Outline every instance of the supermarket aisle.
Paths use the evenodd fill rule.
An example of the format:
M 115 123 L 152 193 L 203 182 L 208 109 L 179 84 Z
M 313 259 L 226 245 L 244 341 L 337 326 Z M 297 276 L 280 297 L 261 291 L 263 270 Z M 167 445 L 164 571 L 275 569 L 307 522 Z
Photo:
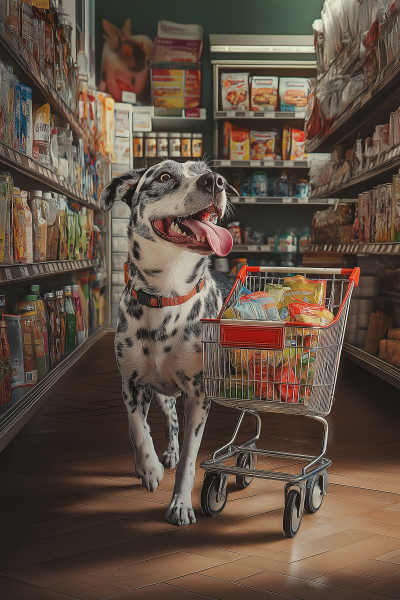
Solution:
M 332 416 L 328 456 L 333 459 L 327 496 L 318 514 L 304 516 L 298 537 L 288 541 L 282 534 L 282 484 L 257 480 L 241 492 L 230 482 L 228 503 L 220 518 L 205 518 L 198 507 L 203 472 L 197 471 L 194 501 L 198 522 L 194 527 L 175 528 L 163 521 L 175 475 L 167 471 L 160 488 L 153 495 L 146 492 L 132 476 L 133 453 L 128 436 L 126 416 L 120 396 L 120 383 L 110 334 L 100 340 L 81 363 L 79 370 L 56 392 L 0 456 L 1 501 L 0 596 L 6 600 L 54 600 L 64 598 L 95 600 L 111 597 L 118 600 L 214 598 L 220 600 L 281 598 L 363 600 L 400 597 L 400 473 L 399 392 L 350 362 L 343 360 Z M 264 419 L 264 446 L 310 453 L 318 451 L 318 424 L 298 417 L 271 415 Z M 213 406 L 203 442 L 200 460 L 231 433 L 235 413 Z M 160 414 L 151 409 L 150 420 L 158 452 L 163 448 L 163 427 Z

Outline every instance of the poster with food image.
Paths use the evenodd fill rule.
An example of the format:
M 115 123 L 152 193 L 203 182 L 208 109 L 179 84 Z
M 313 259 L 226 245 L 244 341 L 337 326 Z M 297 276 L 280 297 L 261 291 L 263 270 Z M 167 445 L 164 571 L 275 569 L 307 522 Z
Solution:
M 221 73 L 221 100 L 222 110 L 249 110 L 249 77 L 248 73 Z

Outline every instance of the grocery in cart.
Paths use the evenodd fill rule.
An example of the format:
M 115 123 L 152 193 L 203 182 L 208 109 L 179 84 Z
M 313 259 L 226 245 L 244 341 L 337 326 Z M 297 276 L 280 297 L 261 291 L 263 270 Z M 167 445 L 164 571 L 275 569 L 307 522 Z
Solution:
M 231 439 L 199 465 L 206 471 L 201 496 L 202 511 L 207 515 L 215 516 L 221 513 L 227 501 L 227 483 L 229 475 L 235 475 L 238 487 L 245 489 L 251 482 L 253 477 L 284 481 L 284 506 L 283 529 L 286 537 L 293 537 L 298 532 L 304 511 L 314 513 L 319 509 L 327 491 L 328 479 L 327 469 L 332 462 L 325 456 L 328 439 L 328 424 L 325 418 L 331 410 L 347 319 L 353 288 L 358 285 L 360 269 L 335 269 L 267 267 L 251 267 L 244 265 L 238 274 L 234 285 L 217 319 L 203 319 L 203 360 L 205 393 L 207 399 L 241 411 Z M 261 449 L 256 445 L 261 433 L 260 411 L 301 415 L 313 419 L 323 424 L 322 448 L 318 457 Z M 299 474 L 257 469 L 256 462 L 259 455 L 306 463 Z M 235 442 L 246 413 L 254 416 L 256 429 L 253 438 L 239 445 Z M 264 317 L 261 321 L 255 302 L 253 308 L 246 300 L 261 300 Z M 236 465 L 227 464 L 232 459 L 236 459 Z

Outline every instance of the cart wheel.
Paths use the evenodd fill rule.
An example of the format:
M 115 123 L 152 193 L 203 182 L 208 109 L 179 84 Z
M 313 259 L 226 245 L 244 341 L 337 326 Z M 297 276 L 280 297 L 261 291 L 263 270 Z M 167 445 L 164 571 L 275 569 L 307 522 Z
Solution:
M 227 476 L 214 473 L 206 473 L 201 493 L 201 507 L 204 514 L 208 516 L 216 516 L 220 514 L 226 505 L 227 499 L 227 486 L 226 484 Z M 222 482 L 222 493 L 220 498 L 219 496 L 221 478 L 225 478 Z
M 300 514 L 300 494 L 297 489 L 291 489 L 286 497 L 283 521 L 283 525 L 284 533 L 286 537 L 291 538 L 295 536 L 299 530 L 302 518 L 302 514 Z
M 304 507 L 306 512 L 312 514 L 318 511 L 323 501 L 324 475 L 327 479 L 327 473 L 324 469 L 320 474 L 315 475 L 307 480 L 305 496 L 305 500 Z
M 252 455 L 248 453 L 240 453 L 237 459 L 236 466 L 241 468 L 246 469 L 252 468 Z M 246 476 L 240 475 L 236 475 L 236 484 L 238 488 L 244 489 L 248 487 L 252 481 L 253 477 Z

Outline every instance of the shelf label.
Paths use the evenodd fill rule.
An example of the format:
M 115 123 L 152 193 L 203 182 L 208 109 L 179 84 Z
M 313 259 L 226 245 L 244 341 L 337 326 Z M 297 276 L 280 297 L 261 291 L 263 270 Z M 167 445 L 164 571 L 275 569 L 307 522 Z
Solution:
M 283 204 L 291 204 L 292 202 L 292 198 L 290 197 L 282 197 L 282 200 Z
M 9 268 L 5 268 L 5 272 L 6 278 L 7 280 L 11 280 L 13 279 L 11 271 Z
M 41 264 L 38 266 L 39 272 L 40 274 L 44 274 L 45 272 L 43 267 Z
M 22 165 L 22 160 L 19 154 L 17 152 L 15 155 L 16 162 L 20 165 Z
M 36 276 L 39 275 L 39 271 L 37 266 L 36 265 L 32 265 L 32 270 L 35 276 L 36 274 Z
M 20 266 L 19 269 L 22 277 L 29 277 L 29 273 L 27 267 L 23 266 Z
M 8 149 L 8 154 L 11 161 L 15 162 L 15 156 L 13 150 L 12 151 L 9 147 Z
M 306 197 L 298 197 L 297 200 L 299 204 L 308 204 L 308 200 L 310 200 Z
M 28 159 L 28 168 L 32 170 L 36 170 L 36 165 L 29 157 Z

